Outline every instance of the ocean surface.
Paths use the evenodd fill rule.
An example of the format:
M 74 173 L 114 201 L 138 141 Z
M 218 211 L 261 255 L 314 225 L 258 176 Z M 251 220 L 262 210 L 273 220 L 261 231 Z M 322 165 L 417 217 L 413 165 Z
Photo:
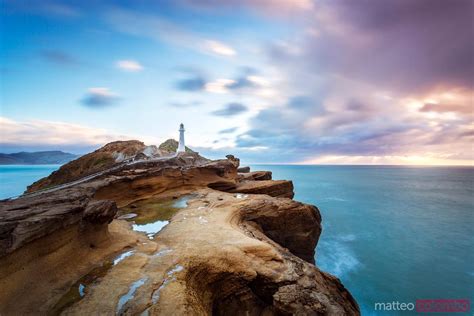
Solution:
M 295 187 L 296 200 L 316 205 L 322 214 L 323 230 L 316 252 L 316 263 L 319 268 L 337 276 L 356 298 L 364 315 L 380 315 L 385 313 L 373 310 L 376 302 L 395 302 L 415 303 L 416 299 L 470 299 L 472 307 L 474 295 L 474 168 L 450 167 L 346 166 L 303 166 L 260 165 L 252 166 L 252 170 L 272 170 L 274 179 L 292 179 Z M 414 313 L 397 312 L 402 316 Z M 388 315 L 396 315 L 396 312 L 384 312 Z
M 52 172 L 58 169 L 61 165 L 0 165 L 0 199 L 4 199 L 22 194 L 26 189 L 27 186 L 39 179 L 48 176 Z
M 316 250 L 316 261 L 319 268 L 336 275 L 353 294 L 358 302 L 364 315 L 380 315 L 385 313 L 373 309 L 376 302 L 388 302 L 413 303 L 418 299 L 474 299 L 474 168 L 462 167 L 406 167 L 384 166 L 315 166 L 253 165 L 251 170 L 272 170 L 274 179 L 292 179 L 295 187 L 295 200 L 317 205 L 323 217 L 323 232 Z M 0 166 L 0 199 L 20 194 L 24 191 L 27 185 L 57 169 L 57 165 L 41 166 Z M 397 312 L 386 313 L 394 316 Z

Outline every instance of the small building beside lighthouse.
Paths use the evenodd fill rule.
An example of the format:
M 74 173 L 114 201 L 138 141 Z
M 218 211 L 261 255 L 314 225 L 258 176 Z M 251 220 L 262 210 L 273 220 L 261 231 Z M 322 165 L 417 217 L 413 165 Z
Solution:
M 185 133 L 184 125 L 182 122 L 180 125 L 179 133 L 180 132 L 178 148 L 177 149 L 177 153 L 184 152 L 186 147 L 185 148 L 184 131 Z

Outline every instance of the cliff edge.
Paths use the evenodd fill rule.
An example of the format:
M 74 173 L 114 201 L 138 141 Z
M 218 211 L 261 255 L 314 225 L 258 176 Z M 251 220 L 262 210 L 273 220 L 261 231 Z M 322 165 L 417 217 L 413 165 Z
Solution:
M 167 159 L 145 160 L 123 165 L 89 180 L 68 187 L 26 195 L 14 200 L 0 202 L 0 315 L 30 314 L 81 315 L 87 314 L 154 315 L 241 315 L 359 315 L 359 306 L 337 278 L 321 271 L 314 264 L 315 249 L 321 232 L 321 215 L 315 206 L 294 201 L 292 181 L 271 181 L 271 173 L 261 172 L 242 175 L 238 173 L 239 160 L 232 156 L 215 161 L 197 159 L 195 153 L 183 153 Z M 134 143 L 132 151 L 142 150 L 140 143 Z

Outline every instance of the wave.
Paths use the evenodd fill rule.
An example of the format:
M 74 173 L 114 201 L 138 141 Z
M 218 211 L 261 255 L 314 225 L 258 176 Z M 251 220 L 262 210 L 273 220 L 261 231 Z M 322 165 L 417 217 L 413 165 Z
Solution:
M 345 235 L 339 236 L 339 240 L 346 242 L 353 241 L 357 238 L 356 237 L 354 234 L 349 234 Z
M 318 244 L 316 261 L 319 268 L 332 274 L 333 274 L 342 279 L 346 279 L 349 273 L 359 268 L 361 264 L 357 258 L 354 252 L 347 243 L 347 242 L 355 240 L 355 235 L 347 235 L 337 238 L 339 239 L 323 240 Z
M 320 200 L 330 201 L 345 202 L 348 200 L 342 198 L 336 197 L 325 197 L 327 198 L 323 198 Z

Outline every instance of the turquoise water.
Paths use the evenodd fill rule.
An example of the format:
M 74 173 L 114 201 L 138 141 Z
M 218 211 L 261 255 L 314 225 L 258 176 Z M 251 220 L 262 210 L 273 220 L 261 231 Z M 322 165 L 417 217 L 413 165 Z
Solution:
M 473 299 L 474 281 L 474 168 L 349 166 L 292 166 L 260 165 L 252 166 L 253 170 L 271 170 L 275 179 L 291 179 L 294 183 L 297 200 L 317 205 L 322 213 L 323 230 L 316 254 L 317 265 L 323 270 L 338 276 L 359 302 L 364 315 L 383 314 L 374 312 L 374 302 L 413 302 L 417 299 L 456 298 Z M 55 170 L 60 166 L 0 166 L 0 198 L 21 194 L 27 185 Z M 402 315 L 411 314 L 407 312 L 398 312 Z
M 28 185 L 41 178 L 49 175 L 53 171 L 57 170 L 61 165 L 0 165 L 0 199 L 2 199 L 18 195 L 23 193 Z
M 316 261 L 320 268 L 339 277 L 356 298 L 364 315 L 374 314 L 374 302 L 413 302 L 417 299 L 473 299 L 474 287 L 474 168 L 442 167 L 349 166 L 290 166 L 260 165 L 252 166 L 252 170 L 271 170 L 275 179 L 292 179 L 295 187 L 295 200 L 317 205 L 322 213 L 323 223 L 323 232 L 317 248 Z M 410 313 L 398 312 L 405 315 Z

